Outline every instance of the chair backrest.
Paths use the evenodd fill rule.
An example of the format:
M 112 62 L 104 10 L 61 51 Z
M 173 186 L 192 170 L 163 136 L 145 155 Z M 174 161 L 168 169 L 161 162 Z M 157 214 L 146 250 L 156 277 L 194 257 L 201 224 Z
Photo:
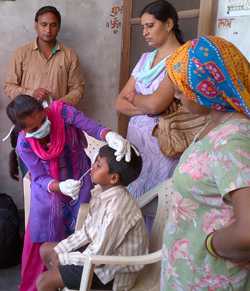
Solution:
M 24 205 L 25 223 L 25 229 L 28 223 L 28 220 L 30 209 L 31 190 L 31 181 L 30 174 L 31 173 L 27 172 L 24 177 L 23 180 L 23 185 L 24 201 Z
M 172 183 L 171 179 L 168 180 L 163 182 L 155 187 L 151 190 L 149 191 L 156 191 L 157 193 L 158 199 L 158 203 L 156 215 L 153 226 L 151 234 L 150 243 L 150 253 L 158 250 L 162 248 L 163 235 L 164 229 L 165 224 L 168 216 L 168 212 L 171 195 Z
M 86 149 L 85 150 L 86 154 L 88 155 L 90 159 L 92 164 L 94 163 L 96 156 L 99 151 L 99 150 L 102 146 L 106 144 L 104 141 L 101 141 L 96 139 L 92 137 L 86 133 L 85 134 L 87 141 L 88 145 Z
M 158 203 L 156 215 L 152 230 L 150 239 L 149 252 L 151 253 L 160 250 L 162 247 L 164 227 L 168 216 L 168 211 L 170 203 L 172 187 L 172 180 L 167 180 L 160 184 L 155 187 L 145 194 L 145 195 L 154 197 L 158 197 Z M 161 261 L 153 264 L 145 266 L 143 270 L 140 273 L 137 279 L 136 284 L 130 291 L 143 291 L 147 290 L 154 291 L 160 291 L 160 283 Z

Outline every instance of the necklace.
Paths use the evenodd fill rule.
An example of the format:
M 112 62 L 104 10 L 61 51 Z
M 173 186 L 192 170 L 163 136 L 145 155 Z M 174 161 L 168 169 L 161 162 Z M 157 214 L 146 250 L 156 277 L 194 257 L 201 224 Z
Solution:
M 193 140 L 191 144 L 194 144 L 200 136 L 208 126 L 209 124 L 210 126 L 211 122 L 213 122 L 212 118 L 210 117 L 202 128 L 198 131 Z M 219 119 L 219 124 L 222 124 L 229 120 L 233 115 L 235 113 L 233 112 L 229 114 L 226 114 L 220 121 Z

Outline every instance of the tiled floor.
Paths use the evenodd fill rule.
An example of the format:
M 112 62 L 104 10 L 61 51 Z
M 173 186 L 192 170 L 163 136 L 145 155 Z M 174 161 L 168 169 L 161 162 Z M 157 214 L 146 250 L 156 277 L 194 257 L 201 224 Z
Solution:
M 6 269 L 0 269 L 0 291 L 17 291 L 20 277 L 20 266 L 15 266 L 17 267 L 14 267 Z

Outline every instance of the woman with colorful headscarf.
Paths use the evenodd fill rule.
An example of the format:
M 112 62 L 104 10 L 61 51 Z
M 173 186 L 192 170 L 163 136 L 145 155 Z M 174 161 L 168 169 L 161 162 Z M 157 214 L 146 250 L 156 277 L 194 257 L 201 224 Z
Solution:
M 208 114 L 208 121 L 195 138 L 190 146 L 183 154 L 170 182 L 173 192 L 169 209 L 169 217 L 165 227 L 161 281 L 161 291 L 180 290 L 250 290 L 250 280 L 248 274 L 248 268 L 250 259 L 250 196 L 250 65 L 248 61 L 234 45 L 221 38 L 212 36 L 199 38 L 188 42 L 176 51 L 167 62 L 169 81 L 177 90 L 182 92 L 181 97 L 183 104 L 193 113 Z

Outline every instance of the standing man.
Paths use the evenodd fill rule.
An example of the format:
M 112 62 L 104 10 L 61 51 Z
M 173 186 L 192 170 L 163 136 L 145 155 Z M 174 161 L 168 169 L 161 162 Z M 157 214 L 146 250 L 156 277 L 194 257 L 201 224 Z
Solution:
M 63 44 L 58 42 L 56 38 L 60 29 L 61 21 L 61 16 L 58 10 L 52 6 L 44 6 L 38 10 L 35 16 L 35 29 L 37 33 L 37 39 L 21 47 L 16 50 L 11 60 L 4 87 L 4 91 L 6 95 L 13 99 L 20 94 L 28 94 L 39 100 L 62 99 L 68 104 L 76 105 L 84 93 L 84 80 L 80 70 L 80 66 L 78 57 L 73 49 L 65 47 Z

